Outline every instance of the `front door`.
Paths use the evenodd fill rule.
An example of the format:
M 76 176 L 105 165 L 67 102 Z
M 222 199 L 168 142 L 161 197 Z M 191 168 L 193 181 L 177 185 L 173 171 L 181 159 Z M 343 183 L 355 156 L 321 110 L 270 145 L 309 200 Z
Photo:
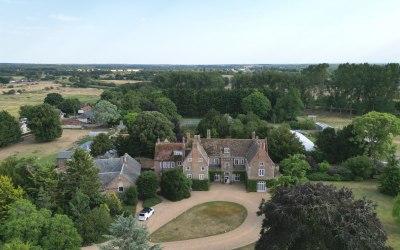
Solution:
M 229 183 L 230 181 L 230 177 L 229 172 L 224 172 L 224 183 Z
M 214 181 L 216 182 L 220 182 L 220 174 L 215 174 L 214 177 Z
M 266 182 L 264 181 L 258 181 L 257 184 L 257 192 L 266 192 Z

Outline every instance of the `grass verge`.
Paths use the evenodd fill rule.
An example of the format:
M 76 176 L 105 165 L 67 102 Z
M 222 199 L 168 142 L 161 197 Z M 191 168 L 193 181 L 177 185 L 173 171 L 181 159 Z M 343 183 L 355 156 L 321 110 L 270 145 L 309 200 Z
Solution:
M 241 225 L 247 216 L 247 210 L 241 205 L 233 202 L 217 201 L 200 204 L 193 207 L 165 225 L 150 235 L 152 242 L 163 242 L 183 240 L 198 238 L 224 233 L 232 230 Z
M 344 187 L 351 188 L 356 198 L 360 198 L 365 197 L 377 203 L 376 211 L 379 218 L 388 236 L 387 244 L 395 249 L 400 249 L 400 228 L 396 225 L 394 220 L 392 216 L 392 209 L 393 205 L 394 197 L 388 196 L 381 193 L 378 190 L 379 183 L 376 181 L 365 181 L 361 182 L 322 182 L 328 184 L 330 184 L 339 188 Z

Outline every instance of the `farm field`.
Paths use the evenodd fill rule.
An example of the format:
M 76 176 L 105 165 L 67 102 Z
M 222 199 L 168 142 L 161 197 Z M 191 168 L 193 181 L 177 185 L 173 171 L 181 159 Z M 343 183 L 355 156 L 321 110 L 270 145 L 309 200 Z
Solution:
M 18 113 L 21 106 L 26 105 L 32 105 L 41 104 L 48 93 L 60 93 L 63 97 L 78 98 L 81 102 L 86 103 L 92 103 L 97 101 L 100 97 L 100 94 L 104 91 L 100 89 L 90 88 L 80 88 L 62 87 L 61 85 L 51 81 L 42 81 L 37 84 L 31 83 L 24 83 L 12 84 L 15 88 L 8 88 L 0 87 L 0 110 L 4 110 L 9 112 L 9 113 L 17 118 L 19 117 Z M 16 90 L 25 90 L 25 92 L 21 94 L 17 95 L 2 95 L 3 91 L 8 91 L 12 89 Z
M 23 142 L 16 143 L 0 149 L 0 161 L 4 160 L 7 156 L 16 156 L 20 157 L 27 156 L 34 156 L 38 157 L 39 163 L 54 162 L 57 152 L 68 149 L 74 145 L 75 141 L 89 134 L 89 130 L 64 130 L 61 138 L 55 140 L 50 142 L 43 143 L 39 143 L 35 142 L 33 136 L 26 137 Z
M 352 119 L 356 116 L 347 114 L 342 114 L 335 112 L 314 111 L 308 111 L 303 113 L 305 114 L 297 118 L 302 119 L 307 119 L 308 114 L 309 115 L 316 115 L 316 121 L 319 122 L 325 123 L 334 127 L 337 129 L 342 128 L 347 125 L 351 123 Z

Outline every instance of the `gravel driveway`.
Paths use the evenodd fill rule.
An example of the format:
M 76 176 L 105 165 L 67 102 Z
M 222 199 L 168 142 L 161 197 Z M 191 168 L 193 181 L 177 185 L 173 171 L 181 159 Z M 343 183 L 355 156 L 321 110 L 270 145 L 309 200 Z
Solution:
M 192 207 L 205 202 L 214 201 L 229 201 L 238 203 L 244 206 L 248 210 L 248 215 L 243 224 L 237 228 L 231 231 L 226 233 L 202 238 L 164 243 L 160 245 L 166 250 L 176 250 L 183 249 L 187 250 L 204 249 L 212 250 L 233 249 L 247 245 L 257 241 L 261 227 L 262 217 L 258 217 L 256 213 L 259 203 L 262 198 L 269 199 L 270 195 L 267 193 L 247 193 L 243 185 L 239 184 L 228 185 L 220 184 L 212 184 L 209 191 L 196 191 L 191 193 L 192 196 L 188 199 L 176 202 L 165 200 L 161 203 L 155 206 L 155 214 L 147 221 L 142 223 L 147 225 L 150 232 L 151 233 Z M 93 250 L 98 248 L 94 246 L 82 248 L 86 250 Z

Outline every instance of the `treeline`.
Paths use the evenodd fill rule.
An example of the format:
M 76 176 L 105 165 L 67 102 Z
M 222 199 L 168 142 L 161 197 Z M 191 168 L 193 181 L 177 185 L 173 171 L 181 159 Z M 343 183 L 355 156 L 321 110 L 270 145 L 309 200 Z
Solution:
M 222 88 L 226 85 L 224 79 L 220 73 L 215 71 L 207 72 L 202 72 L 188 71 L 190 72 L 182 71 L 171 71 L 169 72 L 161 73 L 155 76 L 152 81 L 152 85 L 159 88 L 164 89 L 174 88 L 189 89 L 197 89 L 208 88 L 215 89 Z
M 235 75 L 232 81 L 232 88 L 236 89 L 251 88 L 274 90 L 280 92 L 284 92 L 291 88 L 295 88 L 299 90 L 302 100 L 306 107 L 326 109 L 326 110 L 344 112 L 362 114 L 370 111 L 391 112 L 395 112 L 395 100 L 398 96 L 398 90 L 400 75 L 400 65 L 394 63 L 383 65 L 361 64 L 341 64 L 331 73 L 328 64 L 311 65 L 302 70 L 301 74 L 269 71 L 263 71 L 250 74 Z

